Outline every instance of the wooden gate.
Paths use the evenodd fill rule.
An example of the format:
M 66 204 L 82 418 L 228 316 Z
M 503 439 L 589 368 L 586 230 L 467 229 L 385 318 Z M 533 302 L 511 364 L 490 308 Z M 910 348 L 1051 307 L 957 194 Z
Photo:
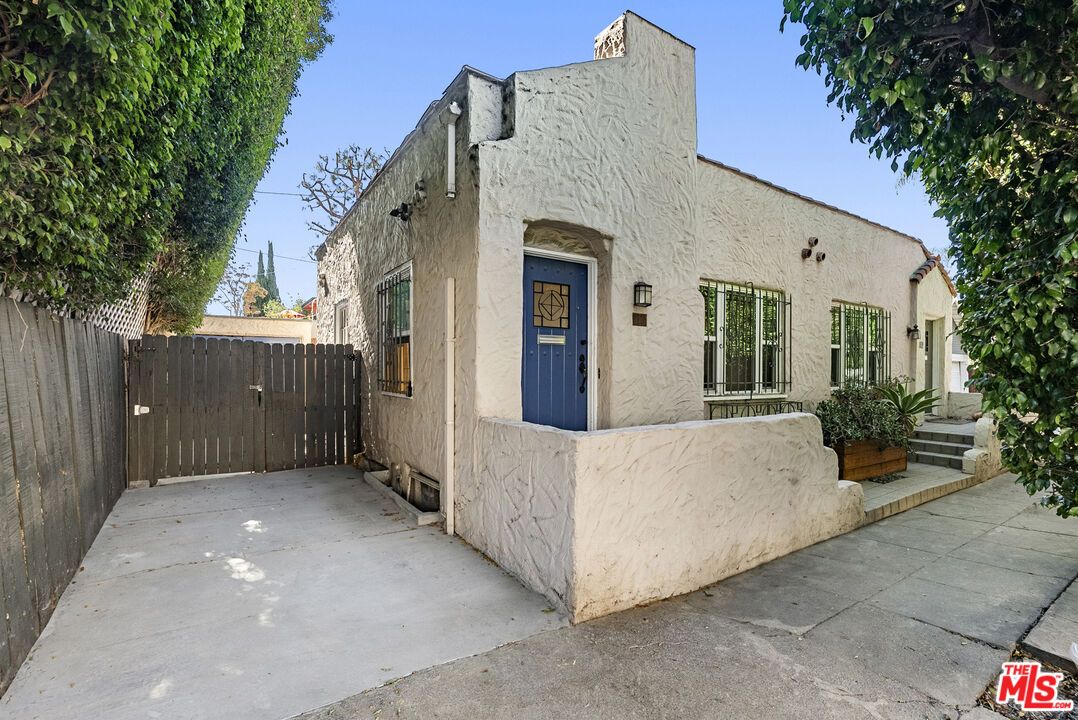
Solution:
M 348 463 L 359 448 L 359 402 L 357 392 L 360 367 L 351 345 L 274 344 L 250 341 L 148 335 L 131 344 L 128 379 L 128 473 L 129 483 L 154 483 L 161 478 L 240 472 L 258 472 Z

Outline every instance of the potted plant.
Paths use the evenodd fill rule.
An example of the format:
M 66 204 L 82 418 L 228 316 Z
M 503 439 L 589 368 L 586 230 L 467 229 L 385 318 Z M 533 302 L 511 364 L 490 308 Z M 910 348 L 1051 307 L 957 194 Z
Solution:
M 904 423 L 894 404 L 883 397 L 879 388 L 858 387 L 854 386 L 834 391 L 831 399 L 821 402 L 814 412 L 820 420 L 825 444 L 835 450 L 839 459 L 839 478 L 846 480 L 864 480 L 904 470 L 909 439 Z
M 917 426 L 918 416 L 933 409 L 939 405 L 939 400 L 934 394 L 934 389 L 930 388 L 911 393 L 906 390 L 905 383 L 901 380 L 895 380 L 876 388 L 882 398 L 892 404 L 898 413 L 908 436 L 912 436 Z

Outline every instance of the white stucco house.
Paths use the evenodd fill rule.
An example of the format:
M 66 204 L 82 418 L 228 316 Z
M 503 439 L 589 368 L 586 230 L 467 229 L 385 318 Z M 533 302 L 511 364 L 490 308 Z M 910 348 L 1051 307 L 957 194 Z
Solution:
M 846 382 L 906 375 L 941 392 L 945 410 L 949 390 L 952 287 L 942 266 L 917 239 L 759 179 L 697 153 L 694 48 L 632 13 L 626 13 L 595 38 L 595 61 L 494 77 L 465 66 L 429 108 L 319 251 L 318 336 L 355 342 L 364 364 L 363 431 L 365 455 L 383 464 L 404 463 L 440 483 L 446 525 L 578 620 L 687 591 L 851 528 L 862 520 L 861 487 L 838 481 L 835 454 L 822 445 L 817 419 L 802 412 Z

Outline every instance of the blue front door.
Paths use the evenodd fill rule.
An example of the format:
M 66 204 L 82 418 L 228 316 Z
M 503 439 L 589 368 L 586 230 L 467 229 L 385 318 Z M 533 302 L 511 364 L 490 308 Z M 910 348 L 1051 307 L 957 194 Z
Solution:
M 523 406 L 523 420 L 570 430 L 587 430 L 588 366 L 588 308 L 587 265 L 531 255 L 524 255 L 523 351 L 522 384 Z

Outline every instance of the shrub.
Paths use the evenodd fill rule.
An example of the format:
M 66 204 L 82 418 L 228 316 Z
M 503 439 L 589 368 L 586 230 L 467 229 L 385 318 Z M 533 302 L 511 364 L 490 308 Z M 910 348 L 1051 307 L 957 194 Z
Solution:
M 909 440 L 900 415 L 891 403 L 882 398 L 878 389 L 853 386 L 833 391 L 831 399 L 820 402 L 815 411 L 816 416 L 820 419 L 825 444 L 831 448 L 862 441 L 875 441 L 880 447 L 893 446 L 908 448 Z

